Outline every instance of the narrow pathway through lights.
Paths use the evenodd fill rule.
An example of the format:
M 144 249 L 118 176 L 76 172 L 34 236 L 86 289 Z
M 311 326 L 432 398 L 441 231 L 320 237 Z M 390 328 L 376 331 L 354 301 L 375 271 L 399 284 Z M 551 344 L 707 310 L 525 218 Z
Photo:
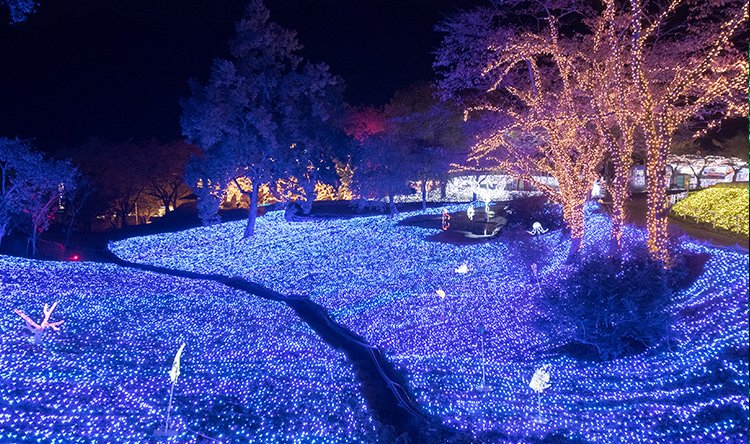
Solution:
M 399 377 L 394 367 L 383 355 L 380 349 L 368 344 L 365 339 L 332 320 L 325 309 L 308 298 L 296 295 L 287 296 L 269 289 L 261 285 L 238 278 L 234 278 L 213 274 L 209 275 L 125 261 L 106 249 L 102 254 L 112 262 L 120 266 L 193 279 L 211 280 L 255 295 L 266 299 L 285 303 L 327 343 L 334 348 L 343 350 L 356 371 L 359 381 L 365 386 L 361 393 L 370 408 L 381 422 L 393 426 L 398 436 L 405 432 L 414 438 L 420 436 L 420 431 L 429 426 L 433 429 L 438 421 L 433 420 L 424 413 L 406 390 L 403 378 Z M 442 436 L 463 433 L 440 426 Z

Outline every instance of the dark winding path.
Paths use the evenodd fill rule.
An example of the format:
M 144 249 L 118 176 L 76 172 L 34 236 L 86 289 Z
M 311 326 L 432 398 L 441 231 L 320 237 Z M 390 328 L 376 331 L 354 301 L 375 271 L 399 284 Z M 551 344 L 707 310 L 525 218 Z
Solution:
M 111 262 L 121 266 L 180 277 L 214 281 L 266 299 L 285 303 L 327 343 L 333 348 L 344 351 L 354 368 L 357 378 L 361 384 L 361 391 L 371 411 L 380 422 L 393 427 L 397 436 L 407 433 L 411 443 L 434 442 L 438 439 L 442 442 L 471 442 L 471 435 L 448 428 L 440 424 L 439 420 L 430 417 L 423 412 L 407 391 L 406 382 L 393 366 L 383 355 L 381 350 L 368 344 L 365 339 L 332 320 L 325 309 L 304 296 L 293 295 L 287 296 L 273 291 L 258 284 L 241 279 L 212 274 L 203 274 L 125 261 L 108 250 L 103 250 L 101 255 Z

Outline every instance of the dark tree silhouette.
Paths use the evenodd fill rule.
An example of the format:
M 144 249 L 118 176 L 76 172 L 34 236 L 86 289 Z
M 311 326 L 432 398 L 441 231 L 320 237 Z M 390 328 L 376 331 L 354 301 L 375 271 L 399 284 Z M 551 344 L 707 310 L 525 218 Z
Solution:
M 311 149 L 313 144 L 300 138 L 293 141 L 282 135 L 290 104 L 308 102 L 319 119 L 325 117 L 322 108 L 316 108 L 316 101 L 327 87 L 337 84 L 336 78 L 328 74 L 326 65 L 308 65 L 297 53 L 301 48 L 295 33 L 269 21 L 270 13 L 260 0 L 255 0 L 246 7 L 245 17 L 236 24 L 236 37 L 229 43 L 233 60 L 215 60 L 210 79 L 204 87 L 192 80 L 192 97 L 182 101 L 183 113 L 181 120 L 184 136 L 202 149 L 202 153 L 192 161 L 187 170 L 189 185 L 193 186 L 199 198 L 199 208 L 204 222 L 212 222 L 228 185 L 234 183 L 243 194 L 250 198 L 250 208 L 244 238 L 254 235 L 260 186 L 286 175 L 290 168 L 285 168 L 282 159 L 286 159 L 291 146 L 297 142 Z M 299 162 L 306 169 L 313 158 L 319 159 L 310 150 L 311 155 Z M 250 182 L 251 189 L 243 189 L 242 182 Z M 305 180 L 312 183 L 315 175 L 308 175 Z

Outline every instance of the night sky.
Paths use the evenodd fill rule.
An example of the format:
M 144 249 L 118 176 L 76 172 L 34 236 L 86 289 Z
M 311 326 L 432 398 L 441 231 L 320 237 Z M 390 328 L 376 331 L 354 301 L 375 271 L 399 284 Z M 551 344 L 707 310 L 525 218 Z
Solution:
M 195 78 L 204 83 L 208 78 L 213 58 L 228 58 L 228 41 L 233 35 L 235 22 L 243 16 L 244 0 L 40 0 L 38 11 L 22 23 L 9 26 L 7 10 L 0 7 L 0 137 L 37 138 L 37 145 L 79 145 L 93 135 L 115 141 L 157 138 L 166 141 L 181 138 L 179 98 L 189 95 L 188 79 Z M 395 92 L 421 79 L 432 79 L 432 53 L 440 43 L 441 36 L 432 29 L 445 15 L 481 4 L 479 0 L 266 0 L 273 21 L 286 28 L 298 31 L 298 39 L 305 47 L 301 54 L 314 62 L 326 62 L 334 73 L 343 77 L 347 85 L 345 98 L 349 104 L 383 105 Z

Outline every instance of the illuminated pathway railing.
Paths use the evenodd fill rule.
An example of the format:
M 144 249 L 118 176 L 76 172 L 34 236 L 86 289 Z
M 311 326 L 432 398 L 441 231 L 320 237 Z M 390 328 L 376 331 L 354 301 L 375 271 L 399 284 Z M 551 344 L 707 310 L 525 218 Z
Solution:
M 445 435 L 462 433 L 447 428 L 423 413 L 406 390 L 403 384 L 395 381 L 400 379 L 393 366 L 383 355 L 381 350 L 366 343 L 365 339 L 332 320 L 325 309 L 304 296 L 280 294 L 261 285 L 238 278 L 234 278 L 213 274 L 204 274 L 136 263 L 123 260 L 108 250 L 103 250 L 102 255 L 111 262 L 121 266 L 186 278 L 214 281 L 225 285 L 266 299 L 285 303 L 330 346 L 345 352 L 363 386 L 362 394 L 370 408 L 381 422 L 393 426 L 397 434 L 408 433 L 414 440 L 428 428 Z

